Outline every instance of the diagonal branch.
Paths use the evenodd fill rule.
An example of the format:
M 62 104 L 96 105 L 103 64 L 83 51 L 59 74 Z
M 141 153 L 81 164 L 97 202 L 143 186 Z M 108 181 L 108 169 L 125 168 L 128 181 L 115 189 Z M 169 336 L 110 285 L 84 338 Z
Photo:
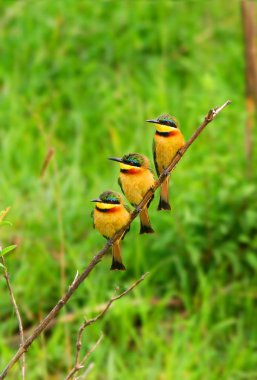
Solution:
M 131 214 L 131 218 L 127 225 L 126 225 L 109 240 L 106 244 L 91 261 L 85 269 L 70 286 L 68 290 L 64 295 L 57 303 L 49 313 L 40 323 L 19 349 L 10 361 L 0 376 L 0 380 L 3 380 L 13 366 L 19 359 L 24 352 L 28 349 L 33 342 L 45 329 L 52 320 L 69 300 L 79 286 L 89 275 L 95 267 L 102 259 L 109 249 L 124 233 L 132 222 L 138 215 L 140 211 L 148 202 L 159 186 L 163 183 L 165 179 L 172 171 L 193 142 L 194 142 L 205 127 L 227 106 L 232 102 L 228 100 L 221 106 L 210 110 L 201 124 L 185 145 L 177 153 L 168 167 L 163 171 L 154 185 L 153 188 L 148 191 L 139 205 Z
M 148 273 L 146 273 L 126 290 L 120 294 L 111 298 L 106 305 L 102 311 L 95 317 L 91 319 L 84 321 L 79 330 L 77 338 L 76 347 L 75 364 L 74 366 L 65 379 L 66 380 L 72 379 L 73 375 L 81 369 L 89 356 L 95 349 L 100 343 L 103 337 L 102 334 L 94 346 L 86 353 L 84 357 L 80 360 L 79 356 L 82 345 L 82 336 L 86 328 L 90 325 L 97 322 L 99 319 L 103 318 L 113 303 L 126 295 L 134 289 L 138 285 L 144 280 Z

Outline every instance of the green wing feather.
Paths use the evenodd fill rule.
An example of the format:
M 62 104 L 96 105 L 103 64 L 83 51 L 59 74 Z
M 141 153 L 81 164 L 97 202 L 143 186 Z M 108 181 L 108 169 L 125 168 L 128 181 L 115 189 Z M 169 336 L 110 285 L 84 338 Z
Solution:
M 124 191 L 122 187 L 122 182 L 121 184 L 120 176 L 118 179 L 118 183 L 120 187 L 123 194 L 125 195 Z
M 153 139 L 153 143 L 152 147 L 154 162 L 156 171 L 159 177 L 160 174 L 158 170 L 158 167 L 156 159 L 156 146 L 155 139 Z

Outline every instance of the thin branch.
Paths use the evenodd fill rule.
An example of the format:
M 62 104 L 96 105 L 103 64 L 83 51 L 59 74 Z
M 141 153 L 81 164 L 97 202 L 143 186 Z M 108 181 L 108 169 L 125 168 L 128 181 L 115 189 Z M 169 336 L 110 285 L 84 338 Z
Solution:
M 84 368 L 84 364 L 88 358 L 95 350 L 101 342 L 104 336 L 102 333 L 97 341 L 85 355 L 82 360 L 75 365 L 69 373 L 65 379 L 66 380 L 72 379 L 75 374 L 81 369 Z
M 49 165 L 51 160 L 54 155 L 55 151 L 53 147 L 49 148 L 46 156 L 43 163 L 40 174 L 40 177 L 43 178 L 47 168 Z
M 4 273 L 4 277 L 6 281 L 11 300 L 11 301 L 13 305 L 18 322 L 19 331 L 20 347 L 22 347 L 24 343 L 24 333 L 22 321 L 18 306 L 13 292 L 7 268 L 4 257 L 0 255 L 0 260 L 2 264 Z M 26 366 L 25 359 L 25 352 L 22 356 L 22 361 L 21 359 L 22 365 L 22 379 L 24 380 L 25 378 L 25 370 Z M 1 211 L 0 216 L 0 222 L 2 222 L 11 209 L 8 206 L 5 210 Z M 2 248 L 0 245 L 0 253 L 1 255 Z
M 102 311 L 94 318 L 87 320 L 86 319 L 80 327 L 77 338 L 76 347 L 75 364 L 74 366 L 68 375 L 64 380 L 68 380 L 72 378 L 74 374 L 80 370 L 83 366 L 88 357 L 91 353 L 92 349 L 87 353 L 81 361 L 80 360 L 79 355 L 80 357 L 80 352 L 82 345 L 82 336 L 84 332 L 85 329 L 90 325 L 97 322 L 100 319 L 105 315 L 113 303 L 126 295 L 130 292 L 138 285 L 143 281 L 148 274 L 148 273 L 143 274 L 139 280 L 138 280 L 133 284 L 126 290 L 120 294 L 116 296 L 113 296 L 108 302 Z M 93 348 L 94 351 L 95 347 L 99 344 L 103 337 L 104 336 L 101 336 L 96 344 Z
M 244 40 L 245 60 L 245 80 L 246 114 L 245 139 L 245 145 L 246 163 L 247 175 L 251 177 L 253 169 L 254 131 L 254 120 L 257 109 L 257 59 L 256 36 L 257 27 L 256 26 L 256 5 L 254 1 L 242 0 L 241 5 Z
M 124 233 L 133 221 L 139 214 L 141 210 L 148 202 L 159 186 L 163 183 L 165 179 L 173 170 L 190 146 L 197 138 L 204 128 L 227 106 L 232 102 L 228 100 L 221 107 L 217 107 L 209 111 L 204 120 L 192 136 L 185 145 L 184 147 L 179 150 L 168 167 L 163 171 L 154 185 L 153 188 L 148 191 L 139 205 L 131 214 L 131 219 L 124 227 L 113 236 L 91 261 L 78 278 L 72 284 L 62 298 L 57 303 L 45 318 L 40 323 L 26 340 L 10 361 L 0 376 L 0 380 L 4 379 L 10 370 L 19 359 L 21 355 L 25 352 L 39 335 L 45 330 L 48 325 L 56 316 L 63 307 L 69 300 L 81 283 L 88 277 L 91 272 L 102 259 L 110 248 Z
M 22 321 L 18 306 L 12 289 L 9 276 L 4 257 L 0 257 L 0 258 L 3 265 L 4 277 L 6 281 L 8 289 L 15 312 L 18 321 L 20 340 L 20 348 L 23 347 L 24 343 L 24 333 Z M 26 363 L 25 354 L 25 350 L 22 355 L 22 360 L 21 358 L 22 366 L 21 364 L 22 378 L 23 380 L 25 379 Z M 1 249 L 0 247 L 0 251 L 1 253 Z

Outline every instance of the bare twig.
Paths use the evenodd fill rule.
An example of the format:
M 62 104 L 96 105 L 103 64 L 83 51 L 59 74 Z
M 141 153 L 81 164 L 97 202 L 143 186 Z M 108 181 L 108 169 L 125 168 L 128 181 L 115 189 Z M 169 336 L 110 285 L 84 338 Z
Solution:
M 72 379 L 75 374 L 81 369 L 84 368 L 84 364 L 88 358 L 95 350 L 101 342 L 103 338 L 104 335 L 102 333 L 97 341 L 90 349 L 85 355 L 80 362 L 79 362 L 74 366 L 65 379 L 66 380 Z
M 165 179 L 172 171 L 190 146 L 197 138 L 204 128 L 227 106 L 231 103 L 228 99 L 221 107 L 217 107 L 209 111 L 204 120 L 185 145 L 185 146 L 179 150 L 168 167 L 163 171 L 154 185 L 153 188 L 148 191 L 139 205 L 131 214 L 131 218 L 129 222 L 109 240 L 103 248 L 93 258 L 86 268 L 71 286 L 61 299 L 57 303 L 45 318 L 40 323 L 26 340 L 10 361 L 0 376 L 0 380 L 4 379 L 10 370 L 19 359 L 22 354 L 28 349 L 35 339 L 45 330 L 48 325 L 56 316 L 63 307 L 69 300 L 73 294 L 83 281 L 88 277 L 91 272 L 102 259 L 109 249 L 124 233 L 128 228 L 132 222 L 138 215 L 142 209 L 149 201 L 152 196 L 157 189 L 162 184 Z
M 4 277 L 6 281 L 8 289 L 15 312 L 18 321 L 20 340 L 20 347 L 23 347 L 24 343 L 24 334 L 22 321 L 18 306 L 12 289 L 9 276 L 4 257 L 0 256 L 1 261 L 3 265 Z M 22 379 L 24 380 L 25 378 L 26 363 L 25 362 L 25 350 L 22 355 Z M 1 246 L 0 248 L 0 254 L 1 252 Z
M 46 156 L 43 163 L 40 174 L 40 176 L 42 179 L 44 175 L 48 166 L 49 166 L 49 164 L 55 152 L 54 148 L 50 147 L 52 148 L 49 148 Z
M 113 303 L 126 295 L 130 292 L 138 285 L 143 281 L 148 274 L 148 273 L 143 274 L 139 280 L 138 280 L 133 284 L 126 290 L 120 294 L 116 296 L 113 296 L 108 302 L 102 311 L 94 318 L 87 320 L 84 321 L 84 322 L 80 327 L 77 338 L 76 347 L 75 364 L 74 366 L 68 375 L 65 380 L 68 380 L 72 378 L 74 374 L 82 368 L 86 360 L 91 353 L 93 351 L 89 351 L 80 362 L 80 358 L 79 360 L 80 351 L 82 346 L 82 336 L 85 329 L 90 325 L 96 322 L 104 316 L 107 312 Z M 104 336 L 101 336 L 96 344 L 93 348 L 95 349 L 98 344 L 99 344 L 103 337 Z
M 245 144 L 245 148 L 247 171 L 248 176 L 251 176 L 252 172 L 253 149 L 254 145 L 253 139 L 254 115 L 257 110 L 257 59 L 256 36 L 257 27 L 256 26 L 256 5 L 254 1 L 242 0 L 242 17 L 244 36 L 245 58 L 245 78 L 246 86 L 245 90 L 246 94 L 246 111 Z

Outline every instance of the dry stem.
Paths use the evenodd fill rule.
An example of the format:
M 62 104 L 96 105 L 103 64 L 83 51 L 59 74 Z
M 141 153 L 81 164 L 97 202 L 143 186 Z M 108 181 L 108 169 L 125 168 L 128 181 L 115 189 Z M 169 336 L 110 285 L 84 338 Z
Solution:
M 144 275 L 126 290 L 120 294 L 116 296 L 113 296 L 108 302 L 102 311 L 96 317 L 89 320 L 85 320 L 83 324 L 80 327 L 77 338 L 76 347 L 75 364 L 74 366 L 68 375 L 64 380 L 68 380 L 72 378 L 74 374 L 80 370 L 83 366 L 88 357 L 95 349 L 100 343 L 103 337 L 103 335 L 101 335 L 99 339 L 90 351 L 89 350 L 80 362 L 79 356 L 82 345 L 82 336 L 85 329 L 90 325 L 96 322 L 104 316 L 114 302 L 128 294 L 130 292 L 138 285 L 143 281 L 148 274 L 149 273 L 145 273 Z
M 18 321 L 20 340 L 20 348 L 23 347 L 24 343 L 24 334 L 22 321 L 18 306 L 12 289 L 9 276 L 4 257 L 0 257 L 0 258 L 3 265 L 4 277 L 6 281 L 8 289 L 15 312 Z M 22 379 L 24 380 L 25 378 L 26 363 L 25 362 L 25 352 L 24 350 L 22 357 Z

